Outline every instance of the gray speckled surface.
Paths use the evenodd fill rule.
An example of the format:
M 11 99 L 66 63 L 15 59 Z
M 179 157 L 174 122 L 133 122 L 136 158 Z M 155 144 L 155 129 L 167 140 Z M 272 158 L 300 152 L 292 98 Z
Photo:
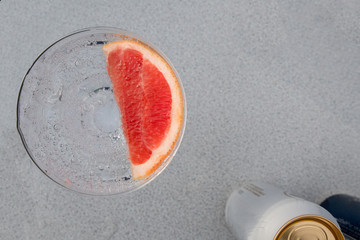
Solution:
M 18 1 L 0 0 L 0 7 L 0 80 L 2 85 L 0 121 L 0 239 L 233 239 L 224 223 L 224 206 L 229 193 L 246 180 L 259 180 L 275 184 L 298 196 L 317 202 L 334 193 L 342 192 L 360 196 L 360 47 L 360 4 L 358 0 L 336 1 L 275 1 L 114 1 L 110 2 L 94 1 Z M 187 96 L 188 112 L 187 128 L 181 147 L 170 165 L 159 177 L 143 189 L 125 196 L 96 197 L 77 194 L 64 189 L 52 182 L 37 169 L 26 154 L 15 127 L 17 94 L 23 77 L 37 55 L 50 44 L 62 36 L 77 29 L 97 25 L 115 26 L 135 32 L 149 40 L 165 52 L 180 73 Z

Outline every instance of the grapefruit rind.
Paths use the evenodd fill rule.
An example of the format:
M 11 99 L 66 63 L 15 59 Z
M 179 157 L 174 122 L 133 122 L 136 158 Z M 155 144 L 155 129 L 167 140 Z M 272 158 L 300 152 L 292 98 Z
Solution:
M 171 91 L 172 100 L 171 113 L 171 122 L 170 127 L 162 142 L 158 148 L 152 149 L 152 153 L 150 157 L 146 162 L 136 165 L 131 163 L 132 173 L 132 178 L 136 180 L 148 177 L 149 176 L 158 169 L 158 168 L 171 153 L 179 137 L 183 122 L 183 113 L 184 109 L 183 102 L 183 98 L 180 85 L 174 72 L 166 60 L 153 49 L 147 45 L 138 41 L 128 40 L 121 40 L 119 41 L 111 42 L 103 46 L 103 50 L 106 56 L 112 51 L 117 48 L 126 49 L 128 48 L 136 50 L 143 54 L 143 59 L 146 59 L 156 66 L 166 79 Z

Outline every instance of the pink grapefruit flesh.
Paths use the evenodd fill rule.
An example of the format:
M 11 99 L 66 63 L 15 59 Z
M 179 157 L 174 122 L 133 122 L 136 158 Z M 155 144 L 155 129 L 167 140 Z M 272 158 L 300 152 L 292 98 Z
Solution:
M 115 99 L 120 109 L 123 132 L 126 138 L 130 160 L 132 168 L 132 177 L 135 179 L 145 178 L 153 173 L 172 151 L 179 136 L 182 123 L 183 113 L 183 101 L 179 83 L 174 73 L 168 64 L 157 52 L 145 45 L 136 41 L 129 40 L 113 42 L 106 44 L 103 49 L 107 58 L 107 70 L 112 83 Z

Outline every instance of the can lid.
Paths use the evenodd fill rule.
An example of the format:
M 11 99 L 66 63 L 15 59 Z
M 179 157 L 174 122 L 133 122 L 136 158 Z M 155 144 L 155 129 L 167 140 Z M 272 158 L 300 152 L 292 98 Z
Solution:
M 274 239 L 275 240 L 335 240 L 345 240 L 339 228 L 333 223 L 329 220 L 323 217 L 315 215 L 304 215 L 306 216 L 301 216 L 293 219 L 288 222 L 279 230 Z

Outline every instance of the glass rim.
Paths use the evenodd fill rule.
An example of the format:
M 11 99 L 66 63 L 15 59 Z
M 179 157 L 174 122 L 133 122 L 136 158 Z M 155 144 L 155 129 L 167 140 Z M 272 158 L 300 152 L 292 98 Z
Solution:
M 99 26 L 94 26 L 76 30 L 63 36 L 51 44 L 40 53 L 33 62 L 23 78 L 19 91 L 17 101 L 16 124 L 17 130 L 20 136 L 23 145 L 28 155 L 37 168 L 55 183 L 66 189 L 77 193 L 94 196 L 102 196 L 123 195 L 140 189 L 152 181 L 163 172 L 170 163 L 178 150 L 183 138 L 186 126 L 187 113 L 186 98 L 184 88 L 180 76 L 172 63 L 164 53 L 153 44 L 139 35 L 124 29 L 115 27 Z M 173 147 L 170 152 L 155 171 L 150 175 L 142 180 L 143 182 L 128 189 L 114 192 L 103 192 L 89 191 L 76 187 L 75 188 L 67 186 L 61 183 L 57 176 L 48 174 L 40 165 L 32 154 L 30 148 L 27 143 L 27 141 L 23 133 L 21 125 L 20 109 L 21 105 L 21 96 L 24 84 L 29 74 L 42 55 L 43 55 L 50 49 L 58 43 L 73 36 L 87 32 L 116 34 L 120 34 L 131 38 L 137 40 L 151 48 L 163 58 L 171 68 L 177 79 L 179 84 L 182 98 L 183 110 L 183 116 L 179 134 Z

